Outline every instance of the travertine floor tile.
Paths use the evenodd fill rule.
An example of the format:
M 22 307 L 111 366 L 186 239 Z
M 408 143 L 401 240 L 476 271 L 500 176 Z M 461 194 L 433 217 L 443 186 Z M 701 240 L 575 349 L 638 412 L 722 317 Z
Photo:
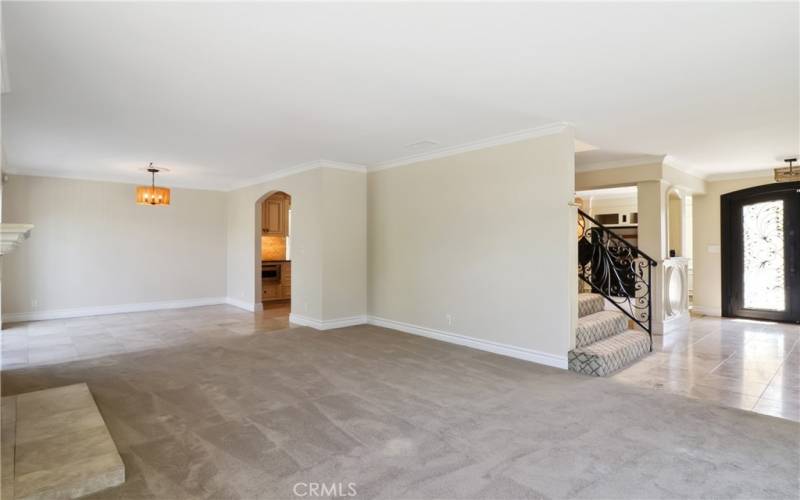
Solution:
M 55 498 L 72 498 L 120 484 L 124 481 L 124 464 L 85 383 L 66 386 L 16 395 L 16 415 L 13 487 L 15 498 L 24 499 Z

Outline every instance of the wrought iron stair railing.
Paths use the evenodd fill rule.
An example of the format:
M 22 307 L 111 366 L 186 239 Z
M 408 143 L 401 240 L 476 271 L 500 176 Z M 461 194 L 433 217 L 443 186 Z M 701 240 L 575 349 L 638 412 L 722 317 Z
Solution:
M 579 277 L 595 292 L 600 294 L 647 332 L 650 340 L 650 349 L 652 352 L 652 274 L 651 269 L 657 265 L 656 261 L 607 227 L 606 227 L 578 208 L 578 229 Z

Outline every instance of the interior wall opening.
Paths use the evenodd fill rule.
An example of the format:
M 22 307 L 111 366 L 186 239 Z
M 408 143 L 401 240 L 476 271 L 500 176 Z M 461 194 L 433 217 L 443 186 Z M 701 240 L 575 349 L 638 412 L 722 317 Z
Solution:
M 273 191 L 259 199 L 256 206 L 259 222 L 256 238 L 260 256 L 256 272 L 256 296 L 264 311 L 274 315 L 288 315 L 291 309 L 292 279 L 292 196 L 282 191 Z

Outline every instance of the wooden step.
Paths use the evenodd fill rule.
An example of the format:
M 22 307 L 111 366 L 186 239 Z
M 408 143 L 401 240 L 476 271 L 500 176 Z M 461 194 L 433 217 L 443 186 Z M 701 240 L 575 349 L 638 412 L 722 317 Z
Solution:
M 86 385 L 84 383 L 12 396 L 13 402 L 4 397 L 3 410 L 12 405 L 15 409 L 13 422 L 3 414 L 4 438 L 13 433 L 12 451 L 7 452 L 3 442 L 3 500 L 10 499 L 74 498 L 96 492 L 123 483 L 125 476 L 124 465 L 102 417 Z M 6 471 L 6 453 L 13 457 L 13 481 L 9 486 Z M 6 487 L 12 492 L 13 497 L 6 497 Z

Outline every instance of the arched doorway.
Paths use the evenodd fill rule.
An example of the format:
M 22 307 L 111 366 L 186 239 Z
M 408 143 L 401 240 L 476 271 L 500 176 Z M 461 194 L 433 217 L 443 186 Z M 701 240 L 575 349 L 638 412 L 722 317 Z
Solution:
M 291 308 L 292 274 L 291 246 L 292 240 L 292 198 L 288 193 L 281 191 L 272 191 L 259 198 L 256 204 L 256 214 L 257 228 L 256 232 L 257 260 L 255 276 L 255 296 L 266 316 L 288 316 Z

